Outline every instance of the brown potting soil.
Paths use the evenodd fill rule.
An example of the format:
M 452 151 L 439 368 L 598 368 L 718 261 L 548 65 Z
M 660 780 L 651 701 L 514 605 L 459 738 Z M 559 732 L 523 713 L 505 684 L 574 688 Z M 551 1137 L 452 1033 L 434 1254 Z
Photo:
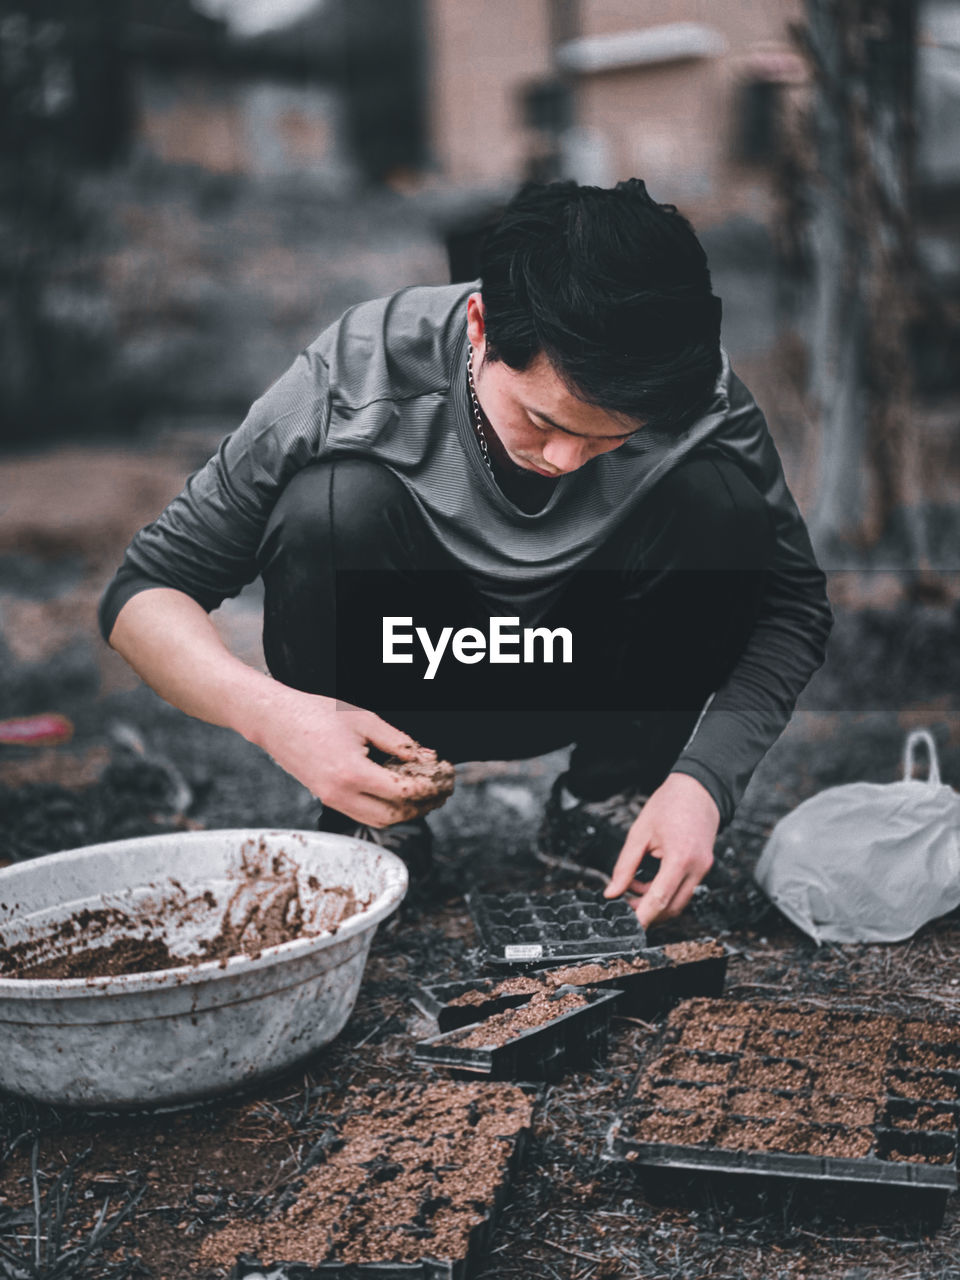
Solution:
M 649 971 L 653 967 L 649 957 L 638 956 L 631 958 L 618 958 L 607 961 L 570 965 L 549 971 L 543 975 L 551 983 L 557 985 L 587 985 L 611 979 Z
M 478 1006 L 505 996 L 535 993 L 552 990 L 563 985 L 587 985 L 650 970 L 652 966 L 648 957 L 636 957 L 602 962 L 594 962 L 564 966 L 531 976 L 520 975 L 504 979 L 492 985 L 476 988 L 451 999 L 448 1003 L 451 1007 Z
M 726 1099 L 726 1094 L 723 1086 L 718 1084 L 694 1085 L 672 1084 L 654 1085 L 637 1100 L 643 1104 L 650 1103 L 656 1107 L 668 1110 L 693 1110 L 698 1112 L 715 1111 L 722 1108 Z
M 526 1004 L 493 1015 L 478 1026 L 467 1030 L 448 1041 L 462 1048 L 472 1048 L 501 1047 L 519 1034 L 547 1024 L 576 1009 L 584 1007 L 588 1002 L 585 996 L 577 992 L 568 992 L 556 997 L 543 993 L 538 993 Z
M 537 978 L 518 976 L 505 979 L 491 986 L 472 989 L 452 999 L 448 1003 L 451 1007 L 478 1006 L 506 996 L 533 994 L 544 991 L 544 982 Z
M 694 1018 L 683 1004 L 670 1015 L 665 1037 L 669 1047 L 644 1070 L 632 1106 L 623 1117 L 624 1132 L 643 1142 L 660 1141 L 678 1145 L 703 1145 L 735 1151 L 779 1152 L 850 1159 L 877 1158 L 877 1126 L 943 1133 L 956 1128 L 956 1118 L 930 1106 L 919 1106 L 906 1118 L 888 1114 L 888 1093 L 931 1101 L 956 1100 L 956 1088 L 929 1068 L 943 1058 L 920 1058 L 927 1071 L 905 1072 L 886 1066 L 903 1047 L 898 1038 L 902 1025 L 896 1018 L 837 1013 L 829 1015 L 829 1030 L 821 1017 L 806 1025 L 799 1010 L 786 1027 L 784 1013 L 775 1006 L 697 999 Z M 933 1164 L 949 1163 L 953 1155 L 912 1155 L 904 1139 L 904 1150 L 896 1148 L 880 1158 Z M 796 1049 L 814 1038 L 820 1051 L 797 1060 L 763 1054 L 767 1048 Z M 719 1054 L 717 1030 L 728 1030 L 743 1038 L 743 1049 L 731 1048 L 727 1062 Z M 696 1102 L 700 1091 L 692 1082 L 709 1078 L 715 1072 L 719 1082 L 701 1106 Z M 720 1029 L 713 1020 L 720 1017 L 732 1024 Z
M 329 1121 L 337 1130 L 338 1138 L 321 1166 L 308 1170 L 295 1200 L 276 1221 L 232 1223 L 204 1240 L 198 1256 L 205 1265 L 231 1267 L 240 1252 L 251 1254 L 267 1265 L 278 1260 L 317 1265 L 328 1260 L 357 1264 L 368 1262 L 416 1262 L 426 1257 L 452 1261 L 466 1257 L 471 1230 L 492 1210 L 497 1189 L 503 1183 L 517 1136 L 531 1122 L 532 1102 L 519 1088 L 508 1086 L 442 1083 L 407 1085 L 377 1093 L 350 1091 Z
M 679 1047 L 694 1048 L 716 1052 L 727 1053 L 738 1051 L 742 1047 L 746 1032 L 743 1028 L 717 1026 L 709 1025 L 705 1026 L 687 1025 L 683 1030 L 677 1043 Z
M 312 879 L 309 887 L 324 894 L 319 904 L 313 904 L 310 929 L 304 927 L 296 864 L 283 853 L 269 854 L 262 840 L 257 848 L 243 849 L 243 872 L 225 908 L 219 931 L 199 943 L 199 952 L 185 956 L 172 953 L 162 933 L 163 926 L 195 919 L 198 911 L 208 914 L 217 902 L 211 890 L 190 897 L 175 879 L 131 913 L 112 906 L 79 910 L 47 930 L 5 947 L 0 937 L 0 976 L 25 980 L 86 978 L 137 974 L 229 959 L 242 954 L 255 959 L 267 948 L 300 938 L 334 930 L 369 903 L 359 903 L 352 888 L 334 885 L 323 889 Z
M 413 758 L 407 761 L 393 756 L 385 760 L 382 767 L 403 778 L 409 779 L 411 784 L 406 792 L 418 814 L 424 814 L 441 806 L 452 793 L 455 785 L 455 768 L 450 762 L 438 758 L 436 752 L 418 745 Z M 430 784 L 426 795 L 420 796 L 424 780 Z
M 868 1127 L 874 1124 L 877 1120 L 880 1109 L 878 1102 L 874 1099 L 845 1097 L 814 1093 L 810 1099 L 809 1114 L 812 1119 L 824 1123 L 839 1123 L 852 1128 Z
M 698 1083 L 722 1083 L 728 1080 L 732 1067 L 732 1060 L 723 1061 L 699 1055 L 692 1051 L 680 1050 L 662 1055 L 648 1070 L 648 1074 L 652 1079 L 660 1078 L 686 1080 Z
M 840 1158 L 862 1158 L 868 1155 L 873 1145 L 873 1136 L 870 1130 L 859 1130 L 848 1131 L 810 1124 L 802 1120 L 776 1117 L 768 1121 L 730 1117 L 717 1131 L 713 1142 L 718 1148 L 742 1151 L 776 1151 L 807 1155 L 827 1155 Z
M 957 1054 L 945 1052 L 943 1048 L 922 1044 L 912 1044 L 903 1047 L 900 1060 L 905 1069 L 913 1069 L 918 1068 L 937 1071 L 950 1070 L 956 1071 L 960 1065 Z
M 809 1069 L 799 1064 L 783 1060 L 745 1057 L 740 1061 L 736 1076 L 736 1084 L 772 1089 L 798 1090 L 806 1087 L 812 1082 Z
M 692 963 L 699 960 L 722 957 L 724 953 L 723 944 L 713 939 L 708 940 L 692 940 L 667 944 L 663 948 L 664 953 L 674 964 L 683 964 Z
M 841 1064 L 831 1065 L 828 1084 L 831 1092 L 838 1095 L 854 1098 L 874 1097 L 881 1092 L 884 1073 L 884 1063 L 881 1061 L 872 1063 L 849 1066 Z
M 697 1145 L 712 1142 L 717 1126 L 722 1122 L 720 1113 L 710 1111 L 685 1113 L 655 1111 L 642 1119 L 636 1129 L 634 1137 L 643 1142 L 685 1145 Z
M 937 1045 L 958 1046 L 958 1026 L 950 1023 L 924 1020 L 911 1020 L 906 1022 L 903 1027 L 903 1036 L 906 1041 L 915 1040 Z
M 759 1118 L 774 1117 L 790 1119 L 804 1117 L 808 1118 L 808 1099 L 797 1095 L 785 1095 L 763 1090 L 746 1088 L 730 1091 L 729 1100 L 730 1110 L 739 1116 Z
M 957 1119 L 952 1111 L 936 1111 L 930 1107 L 919 1107 L 914 1115 L 889 1117 L 887 1122 L 891 1127 L 910 1130 L 945 1131 L 954 1131 L 957 1127 Z
M 183 959 L 173 956 L 161 938 L 146 938 L 121 937 L 108 946 L 88 948 L 32 965 L 24 966 L 12 973 L 2 975 L 25 979 L 70 979 L 135 974 L 167 969 L 184 965 Z M 0 973 L 4 958 L 0 955 Z
M 911 1153 L 892 1148 L 888 1152 L 886 1158 L 890 1161 L 898 1163 L 935 1164 L 949 1164 L 954 1160 L 955 1154 L 950 1152 L 935 1154 Z
M 925 1074 L 910 1075 L 894 1072 L 887 1077 L 887 1088 L 895 1095 L 918 1100 L 955 1102 L 958 1098 L 957 1088 L 950 1081 L 938 1076 Z

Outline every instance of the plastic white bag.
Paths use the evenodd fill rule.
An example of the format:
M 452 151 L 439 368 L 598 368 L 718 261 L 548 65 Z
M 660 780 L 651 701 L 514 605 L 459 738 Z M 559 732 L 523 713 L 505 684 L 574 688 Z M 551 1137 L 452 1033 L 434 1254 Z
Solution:
M 890 942 L 906 939 L 929 920 L 950 911 L 960 903 L 960 794 L 941 782 L 935 742 L 927 729 L 909 734 L 904 749 L 904 780 L 891 784 L 856 783 L 828 789 L 806 801 L 776 824 L 755 870 L 756 880 L 775 905 L 796 925 L 818 942 Z M 929 752 L 929 774 L 926 781 L 912 779 L 915 751 L 922 741 Z

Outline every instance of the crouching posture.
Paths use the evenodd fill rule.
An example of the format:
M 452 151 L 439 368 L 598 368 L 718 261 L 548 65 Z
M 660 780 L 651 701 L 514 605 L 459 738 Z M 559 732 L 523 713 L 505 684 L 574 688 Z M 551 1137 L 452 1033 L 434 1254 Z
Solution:
M 157 520 L 136 535 L 100 606 L 103 634 L 156 691 L 189 714 L 233 729 L 261 747 L 323 802 L 323 829 L 371 828 L 420 874 L 428 867 L 429 831 L 423 814 L 442 798 L 429 768 L 385 769 L 386 755 L 413 761 L 421 742 L 451 761 L 521 758 L 572 744 L 569 767 L 553 786 L 539 839 L 543 859 L 593 865 L 611 874 L 610 896 L 634 888 L 642 923 L 679 913 L 711 865 L 713 845 L 760 759 L 788 722 L 798 695 L 823 659 L 830 620 L 823 579 L 761 414 L 720 348 L 720 312 L 703 251 L 687 221 L 632 180 L 610 190 L 557 184 L 521 190 L 486 239 L 479 280 L 465 286 L 417 287 L 352 308 L 305 350 Z M 257 576 L 263 578 L 265 674 L 245 666 L 224 648 L 207 614 Z M 657 874 L 636 879 L 645 856 Z

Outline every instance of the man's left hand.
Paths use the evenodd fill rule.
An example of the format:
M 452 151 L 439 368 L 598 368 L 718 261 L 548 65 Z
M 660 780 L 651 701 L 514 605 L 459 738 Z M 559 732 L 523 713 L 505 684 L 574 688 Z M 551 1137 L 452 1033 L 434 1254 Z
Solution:
M 695 889 L 713 865 L 713 848 L 719 825 L 719 814 L 716 804 L 702 784 L 688 774 L 674 773 L 652 794 L 632 826 L 604 894 L 608 898 L 617 897 L 628 888 L 642 898 L 635 908 L 642 927 L 677 916 L 686 908 Z M 645 883 L 633 879 L 642 860 L 647 854 L 660 860 L 660 865 L 653 879 Z

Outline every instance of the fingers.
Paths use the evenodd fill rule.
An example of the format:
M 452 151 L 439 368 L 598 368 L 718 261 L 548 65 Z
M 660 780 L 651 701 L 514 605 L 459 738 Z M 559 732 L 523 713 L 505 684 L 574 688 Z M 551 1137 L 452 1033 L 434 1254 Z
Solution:
M 405 760 L 412 760 L 423 749 L 407 734 L 391 725 L 373 712 L 366 712 L 360 727 L 367 740 L 386 754 L 393 755 Z
M 686 908 L 699 881 L 695 876 L 687 874 L 683 865 L 664 859 L 656 876 L 637 891 L 641 896 L 635 910 L 639 923 L 645 928 L 658 921 L 678 916 Z
M 640 882 L 635 879 L 638 868 L 649 848 L 649 839 L 645 833 L 641 819 L 636 822 L 630 832 L 613 870 L 610 881 L 604 890 L 604 897 L 611 898 L 619 896 L 627 889 Z
M 423 810 L 410 803 L 395 805 L 378 797 L 365 794 L 360 794 L 343 810 L 358 821 L 375 828 L 384 828 L 399 822 L 409 821 L 422 815 Z

